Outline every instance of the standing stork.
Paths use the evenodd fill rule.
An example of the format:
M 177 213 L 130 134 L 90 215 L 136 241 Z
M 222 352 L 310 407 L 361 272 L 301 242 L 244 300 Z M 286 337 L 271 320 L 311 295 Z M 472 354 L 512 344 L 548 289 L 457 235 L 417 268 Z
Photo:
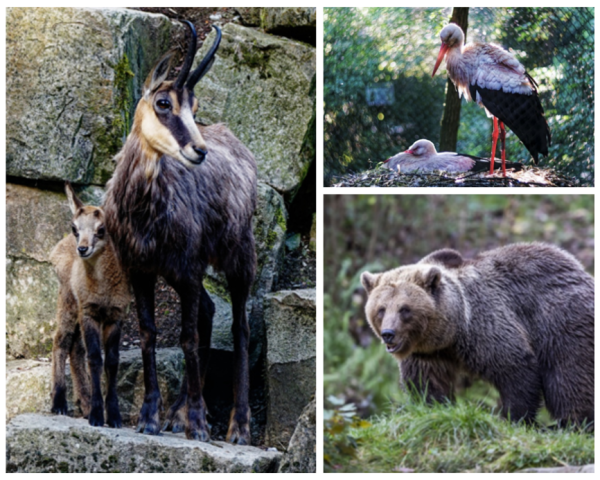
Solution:
M 470 43 L 464 46 L 464 33 L 458 25 L 450 23 L 439 32 L 442 43 L 432 75 L 434 76 L 443 58 L 446 57 L 446 65 L 449 76 L 459 91 L 459 95 L 463 95 L 469 100 L 474 100 L 485 109 L 488 116 L 493 117 L 492 153 L 490 159 L 490 174 L 494 169 L 494 159 L 498 136 L 498 122 L 500 126 L 501 152 L 503 173 L 505 177 L 505 124 L 515 133 L 528 150 L 537 164 L 539 154 L 547 155 L 551 136 L 538 95 L 536 82 L 525 70 L 524 66 L 510 53 L 497 45 L 482 43 Z

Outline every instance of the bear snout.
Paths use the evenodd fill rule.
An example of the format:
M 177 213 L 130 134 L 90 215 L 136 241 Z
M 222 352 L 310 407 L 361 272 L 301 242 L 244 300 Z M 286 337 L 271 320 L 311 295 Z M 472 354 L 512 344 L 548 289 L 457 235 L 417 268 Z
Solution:
M 388 344 L 392 343 L 396 334 L 395 330 L 391 329 L 384 329 L 386 330 L 382 330 L 381 335 L 382 338 L 385 343 Z

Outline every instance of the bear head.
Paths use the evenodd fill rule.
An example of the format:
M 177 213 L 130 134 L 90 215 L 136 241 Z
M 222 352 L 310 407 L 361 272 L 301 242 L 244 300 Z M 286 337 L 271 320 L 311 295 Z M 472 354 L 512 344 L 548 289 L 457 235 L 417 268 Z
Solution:
M 426 265 L 413 265 L 378 274 L 364 272 L 361 276 L 361 283 L 369 295 L 365 309 L 367 318 L 375 334 L 385 343 L 387 351 L 399 359 L 404 359 L 412 353 L 431 353 L 449 346 L 454 338 L 454 329 L 451 323 L 446 320 L 439 305 L 443 287 L 443 277 L 442 270 L 436 266 Z

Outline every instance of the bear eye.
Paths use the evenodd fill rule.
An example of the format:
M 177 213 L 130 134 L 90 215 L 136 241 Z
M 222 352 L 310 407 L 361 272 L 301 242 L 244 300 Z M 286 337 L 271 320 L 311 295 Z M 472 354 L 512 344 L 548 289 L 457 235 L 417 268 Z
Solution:
M 411 313 L 411 309 L 407 306 L 402 306 L 399 311 L 400 315 L 404 317 L 407 316 Z
M 377 314 L 378 318 L 382 319 L 385 313 L 385 308 L 382 307 L 378 310 Z

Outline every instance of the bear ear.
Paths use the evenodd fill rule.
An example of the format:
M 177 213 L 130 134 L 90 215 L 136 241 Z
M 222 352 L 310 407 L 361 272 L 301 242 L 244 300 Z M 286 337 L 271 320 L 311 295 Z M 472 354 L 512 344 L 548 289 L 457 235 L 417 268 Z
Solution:
M 373 289 L 376 285 L 377 280 L 379 276 L 379 274 L 373 274 L 369 272 L 363 272 L 361 275 L 361 282 L 367 293 L 368 294 L 370 294 Z
M 425 280 L 425 289 L 429 291 L 432 295 L 437 289 L 440 283 L 442 277 L 442 273 L 440 269 L 436 267 L 432 267 L 427 274 Z
M 441 249 L 443 250 L 438 250 L 430 254 L 421 260 L 419 263 L 430 263 L 440 264 L 448 268 L 460 268 L 464 264 L 464 260 L 461 254 L 455 250 L 449 249 Z

